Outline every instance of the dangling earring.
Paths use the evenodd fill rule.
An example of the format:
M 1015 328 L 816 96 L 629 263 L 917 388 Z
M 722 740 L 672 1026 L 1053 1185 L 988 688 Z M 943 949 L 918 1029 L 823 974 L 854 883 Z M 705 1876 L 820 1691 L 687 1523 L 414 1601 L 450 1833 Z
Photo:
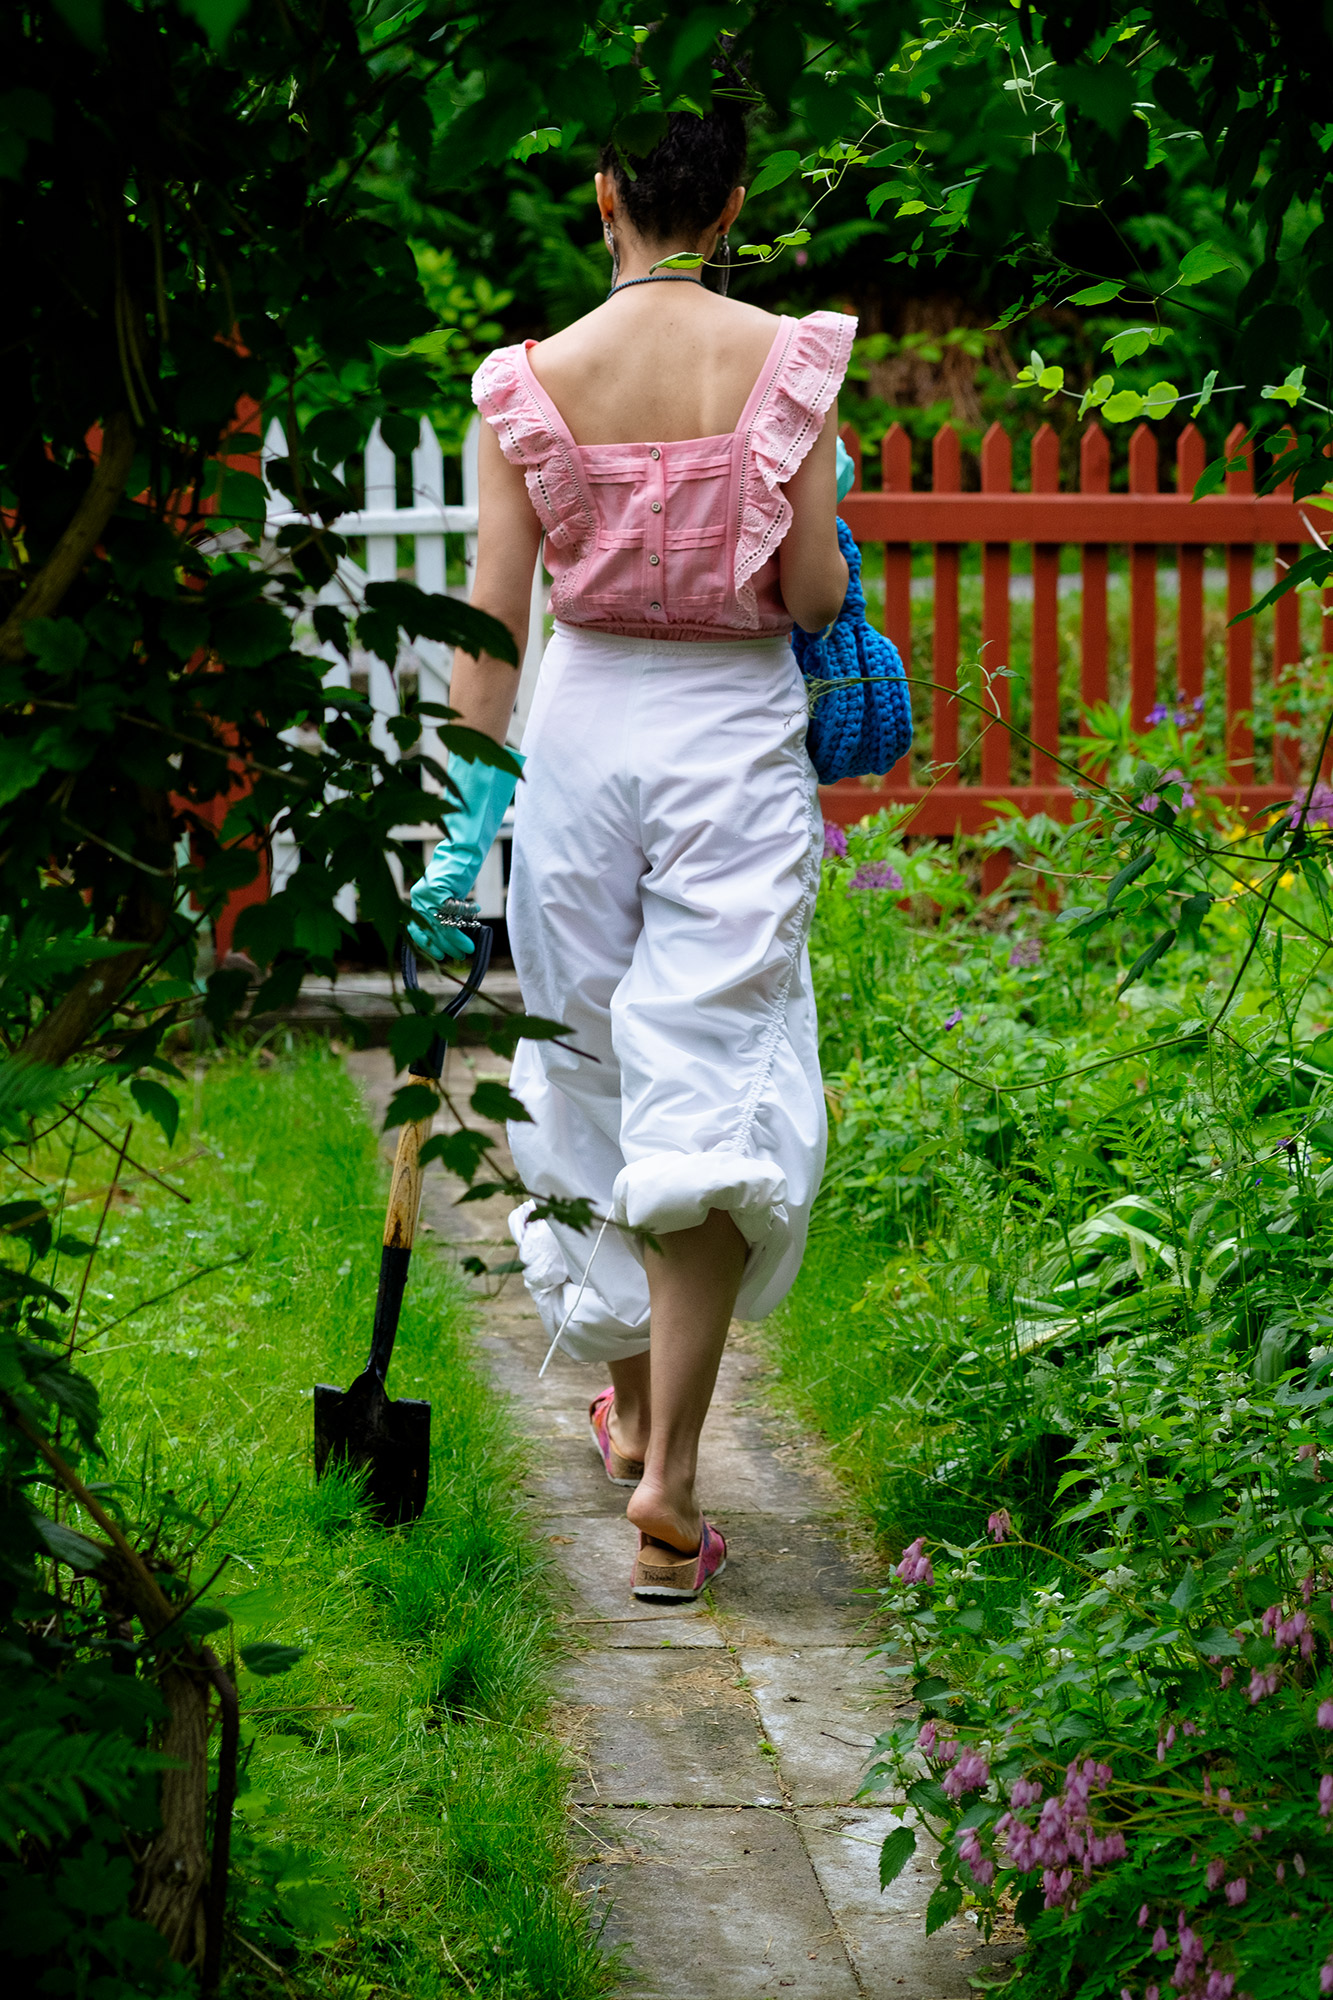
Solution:
M 719 271 L 717 287 L 718 295 L 726 297 L 728 290 L 729 279 L 731 264 L 731 257 L 728 234 L 724 232 L 719 239 L 716 252 L 719 262 Z
M 618 246 L 610 226 L 609 220 L 604 220 L 604 239 L 612 260 L 611 283 L 611 289 L 615 288 L 619 281 L 620 265 Z

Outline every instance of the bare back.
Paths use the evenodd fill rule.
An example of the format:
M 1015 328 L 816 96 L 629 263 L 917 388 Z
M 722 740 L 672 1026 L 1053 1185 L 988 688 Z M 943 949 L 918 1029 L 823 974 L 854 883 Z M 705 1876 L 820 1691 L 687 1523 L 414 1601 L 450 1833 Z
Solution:
M 725 299 L 695 283 L 640 285 L 617 296 L 531 350 L 530 366 L 580 446 L 677 441 L 726 434 L 735 428 L 779 330 L 777 317 L 740 301 Z

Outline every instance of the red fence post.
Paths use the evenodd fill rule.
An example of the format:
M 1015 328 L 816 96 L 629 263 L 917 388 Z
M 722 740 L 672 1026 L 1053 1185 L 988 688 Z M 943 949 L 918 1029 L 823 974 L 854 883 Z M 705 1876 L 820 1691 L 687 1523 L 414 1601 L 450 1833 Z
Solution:
M 1081 691 L 1083 704 L 1089 707 L 1106 702 L 1109 697 L 1107 603 L 1107 545 L 1087 543 L 1082 551 L 1082 634 Z M 1110 488 L 1110 455 L 1108 438 L 1095 421 L 1085 430 L 1080 447 L 1080 491 L 1085 494 L 1107 494 Z
M 959 652 L 959 583 L 960 551 L 957 543 L 934 544 L 934 585 L 935 615 L 933 641 L 932 676 L 935 683 L 932 705 L 932 759 L 936 768 L 957 763 L 958 754 L 958 706 L 948 690 L 956 690 Z M 939 429 L 932 444 L 932 485 L 935 493 L 957 493 L 960 489 L 960 451 L 957 433 L 948 422 Z
M 1146 728 L 1148 715 L 1157 702 L 1156 623 L 1156 591 L 1157 545 L 1134 543 L 1130 549 L 1130 600 L 1131 724 L 1137 731 Z M 1158 490 L 1158 452 L 1156 435 L 1147 424 L 1140 424 L 1132 435 L 1129 448 L 1129 491 L 1134 494 L 1155 494 Z
M 1009 601 L 1010 545 L 1007 541 L 983 543 L 983 635 L 981 700 L 984 706 L 979 720 L 985 731 L 981 745 L 982 783 L 989 787 L 1006 787 L 1010 782 L 1010 740 L 1006 726 L 1010 718 L 1010 693 L 1008 677 L 999 671 L 1010 665 L 1010 606 Z M 983 440 L 981 454 L 981 491 L 989 494 L 1008 493 L 1012 488 L 1012 443 L 998 422 L 991 425 Z M 987 723 L 992 714 L 1000 720 Z
M 1247 620 L 1236 626 L 1229 623 L 1252 602 L 1253 544 L 1231 543 L 1226 548 L 1226 608 L 1228 623 L 1226 639 L 1226 752 L 1228 776 L 1238 783 L 1252 783 L 1254 774 L 1252 718 L 1253 696 L 1253 621 Z M 1228 460 L 1243 454 L 1245 468 L 1226 475 L 1226 489 L 1229 494 L 1249 494 L 1253 492 L 1252 450 L 1245 446 L 1246 427 L 1238 422 L 1228 435 L 1226 449 Z
M 1178 573 L 1177 650 L 1177 688 L 1190 702 L 1203 696 L 1204 655 L 1204 548 L 1197 545 L 1179 545 L 1177 549 Z M 1181 433 L 1177 441 L 1177 492 L 1189 497 L 1204 470 L 1207 455 L 1203 437 L 1192 422 Z
M 1057 783 L 1059 743 L 1059 645 L 1058 608 L 1060 545 L 1055 543 L 1033 544 L 1033 609 L 1031 688 L 1032 784 Z M 1053 493 L 1059 492 L 1059 439 L 1049 424 L 1043 424 L 1035 435 L 1031 450 L 1031 491 Z
M 1296 786 L 1300 777 L 1299 718 L 1286 707 L 1288 691 L 1284 686 L 1287 669 L 1296 666 L 1300 657 L 1300 598 L 1293 590 L 1278 600 L 1274 607 L 1274 640 L 1273 675 L 1275 696 L 1272 756 L 1274 782 Z M 1284 543 L 1275 546 L 1275 582 L 1299 559 L 1300 551 L 1297 545 Z M 1290 476 L 1278 489 L 1285 499 L 1293 497 L 1294 481 Z M 1296 435 L 1289 428 L 1285 436 L 1294 444 Z
M 885 606 L 885 631 L 897 646 L 908 674 L 912 673 L 911 624 L 911 544 L 907 542 L 886 542 L 884 546 Z M 883 490 L 887 493 L 909 493 L 912 485 L 911 440 L 901 424 L 894 422 L 882 440 L 881 459 Z M 905 759 L 895 766 L 893 774 L 902 782 L 908 782 L 910 768 Z

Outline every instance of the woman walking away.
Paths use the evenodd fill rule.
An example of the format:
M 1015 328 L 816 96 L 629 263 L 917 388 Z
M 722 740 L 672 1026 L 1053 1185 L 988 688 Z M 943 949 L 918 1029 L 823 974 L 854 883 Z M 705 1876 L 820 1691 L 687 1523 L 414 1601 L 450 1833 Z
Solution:
M 725 1540 L 701 1515 L 695 1489 L 698 1446 L 731 1317 L 766 1315 L 795 1281 L 827 1140 L 806 940 L 819 867 L 821 824 L 806 743 L 807 702 L 790 643 L 792 622 L 816 632 L 838 615 L 849 580 L 835 530 L 836 403 L 856 324 L 840 313 L 776 318 L 660 265 L 682 251 L 726 268 L 728 231 L 742 208 L 745 131 L 739 111 L 672 115 L 665 139 L 628 174 L 611 148 L 594 183 L 614 275 L 607 302 L 548 340 L 501 348 L 480 367 L 472 389 L 483 418 L 475 602 L 525 640 L 533 569 L 543 536 L 556 617 L 525 737 L 507 921 L 526 1008 L 569 1025 L 568 1043 L 522 1042 L 511 1081 L 531 1120 L 509 1128 L 516 1168 L 535 1195 L 590 1196 L 602 1225 L 587 1234 L 517 1212 L 512 1222 L 529 1287 L 552 1339 L 573 1359 L 608 1365 L 613 1384 L 591 1402 L 592 1437 L 640 1535 L 632 1586 L 639 1597 L 692 1599 L 724 1565 Z M 438 956 L 459 955 L 444 905 L 469 891 L 514 784 L 485 766 L 451 766 L 466 803 L 412 894 L 417 941 Z M 457 655 L 450 700 L 467 724 L 503 742 L 518 680 L 506 663 Z

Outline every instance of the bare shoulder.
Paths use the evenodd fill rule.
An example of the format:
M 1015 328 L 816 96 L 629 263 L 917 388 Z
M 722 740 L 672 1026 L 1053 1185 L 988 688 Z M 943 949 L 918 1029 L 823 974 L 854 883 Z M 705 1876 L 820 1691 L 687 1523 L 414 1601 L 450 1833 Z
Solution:
M 640 337 L 648 325 L 660 321 L 661 296 L 656 287 L 644 287 L 633 295 L 613 297 L 561 330 L 542 340 L 534 353 L 538 375 L 544 378 L 573 366 L 580 367 L 610 351 L 622 350 L 627 331 Z M 671 314 L 674 327 L 704 338 L 722 351 L 756 352 L 761 362 L 774 338 L 779 316 L 750 304 L 697 289 L 687 296 L 670 299 L 670 305 L 680 307 L 680 315 Z

